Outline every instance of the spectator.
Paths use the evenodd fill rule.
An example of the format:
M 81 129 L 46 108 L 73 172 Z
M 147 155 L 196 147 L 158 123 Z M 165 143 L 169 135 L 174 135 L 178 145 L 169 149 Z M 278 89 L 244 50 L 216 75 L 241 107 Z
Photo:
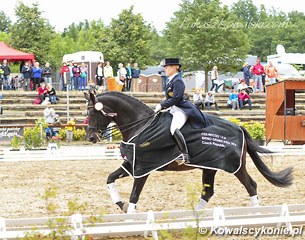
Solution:
M 85 64 L 86 63 L 81 63 L 80 70 L 80 81 L 79 88 L 80 92 L 81 90 L 85 91 L 86 89 L 87 82 L 88 70 Z
M 258 58 L 255 65 L 253 66 L 252 70 L 254 81 L 254 92 L 256 93 L 258 90 L 261 94 L 262 90 L 262 75 L 264 72 L 264 67 L 262 66 L 260 62 L 260 58 Z
M 44 81 L 47 85 L 49 82 L 52 86 L 52 80 L 51 76 L 52 70 L 48 62 L 45 65 L 44 69 L 43 67 L 43 75 Z
M 249 87 L 250 83 L 250 77 L 251 75 L 249 67 L 250 67 L 247 62 L 243 65 L 242 72 L 243 70 L 243 76 L 245 80 L 245 82 Z
M 126 76 L 127 72 L 125 68 L 124 68 L 122 63 L 119 63 L 118 66 L 117 76 L 118 80 L 122 83 L 123 87 L 122 91 L 126 91 Z
M 107 83 L 107 79 L 109 78 L 113 78 L 114 74 L 113 76 L 113 70 L 112 66 L 111 66 L 109 61 L 106 61 L 106 64 L 104 68 L 105 85 L 106 91 L 108 88 Z
M 211 105 L 215 105 L 215 108 L 218 112 L 218 109 L 219 111 L 218 106 L 212 91 L 209 91 L 205 98 L 205 106 L 209 107 L 208 108 L 209 111 L 211 107 Z
M 238 93 L 241 92 L 242 89 L 246 89 L 246 91 L 249 95 L 250 91 L 250 89 L 253 93 L 252 87 L 251 87 L 246 84 L 244 79 L 241 79 L 239 84 L 237 88 Z
M 39 99 L 40 99 L 40 103 L 42 103 L 45 99 L 46 96 L 47 98 L 48 90 L 44 82 L 42 82 L 40 86 L 37 90 Z
M 53 136 L 55 136 L 53 131 L 53 127 L 51 125 L 55 123 L 56 113 L 55 115 L 55 110 L 51 107 L 51 103 L 47 103 L 46 108 L 44 110 L 44 116 L 45 120 L 49 125 L 46 129 L 45 130 L 47 139 L 49 139 Z
M 168 79 L 167 75 L 166 77 L 165 68 L 163 67 L 164 63 L 164 59 L 161 63 L 161 71 L 159 71 L 159 73 L 161 77 L 162 81 L 162 89 L 163 93 L 165 91 Z
M 99 86 L 97 89 L 96 93 L 97 95 L 103 93 L 105 91 L 103 86 Z
M 33 90 L 30 87 L 31 73 L 31 69 L 28 62 L 25 62 L 25 63 L 22 68 L 22 72 L 24 80 L 25 90 Z
M 239 104 L 237 91 L 234 89 L 233 89 L 230 95 L 228 100 L 227 101 L 227 107 L 232 107 L 232 110 L 236 110 L 235 109 L 239 110 Z
M 104 79 L 104 75 L 103 71 L 102 62 L 99 62 L 97 67 L 96 68 L 95 74 L 96 80 L 96 84 L 99 86 L 103 86 L 103 87 L 105 86 Z
M 243 109 L 246 104 L 250 105 L 249 106 L 249 110 L 252 110 L 252 104 L 249 94 L 247 94 L 246 89 L 242 89 L 240 93 L 238 95 L 239 105 L 240 109 Z
M 136 89 L 136 88 L 139 83 L 138 83 L 140 76 L 141 71 L 139 67 L 138 68 L 138 63 L 134 63 L 134 67 L 132 69 L 132 81 L 131 88 L 134 93 Z
M 88 91 L 94 93 L 92 94 L 96 94 L 95 90 L 96 88 L 95 82 L 93 80 L 89 80 L 88 83 Z
M 196 107 L 200 109 L 201 106 L 203 110 L 204 107 L 204 104 L 203 97 L 199 89 L 196 89 L 196 90 L 193 96 L 193 101 Z
M 60 70 L 61 74 L 61 87 L 62 91 L 66 91 L 67 90 L 66 87 L 68 79 L 68 78 L 67 74 L 70 73 L 70 70 L 66 63 L 64 61 L 63 65 Z
M 75 129 L 75 120 L 72 116 L 67 123 L 67 125 L 65 129 L 66 129 L 66 141 L 68 142 L 72 142 L 73 138 L 73 132 Z
M 33 91 L 34 91 L 40 86 L 42 77 L 42 70 L 39 65 L 39 62 L 35 62 L 34 65 L 33 69 L 32 67 L 33 83 Z
M 217 66 L 214 66 L 211 72 L 211 77 L 212 85 L 210 89 L 210 91 L 213 91 L 214 87 L 215 89 L 216 94 L 218 91 L 218 84 L 215 82 L 217 81 L 219 77 L 218 70 Z
M 54 89 L 50 83 L 48 83 L 46 87 L 47 89 L 47 94 L 49 98 L 49 100 L 51 103 L 52 104 L 56 104 L 57 102 L 57 98 L 55 89 Z
M 276 80 L 278 76 L 278 72 L 276 68 L 270 60 L 269 64 L 266 69 L 266 74 L 268 78 L 268 84 L 272 84 L 276 83 Z
M 8 64 L 7 60 L 3 60 L 3 63 L 1 67 L 2 71 L 2 77 L 3 75 L 4 84 L 3 82 L 4 89 L 8 90 L 12 89 L 11 82 L 10 73 L 11 75 L 11 70 Z
M 72 81 L 74 84 L 73 88 L 75 89 L 73 90 L 77 90 L 75 91 L 79 90 L 80 80 L 80 69 L 77 63 L 75 62 L 73 62 L 72 72 L 73 78 L 72 76 Z M 72 86 L 71 87 L 72 89 Z
M 129 63 L 127 63 L 126 68 L 126 91 L 130 91 L 131 90 L 132 80 L 132 71 L 131 64 Z

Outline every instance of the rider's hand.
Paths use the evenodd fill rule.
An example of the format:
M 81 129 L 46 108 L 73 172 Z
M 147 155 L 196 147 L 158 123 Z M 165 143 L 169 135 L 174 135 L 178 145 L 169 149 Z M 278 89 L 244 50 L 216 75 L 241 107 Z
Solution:
M 160 104 L 158 104 L 155 108 L 155 110 L 154 108 L 155 113 L 159 112 L 162 108 Z

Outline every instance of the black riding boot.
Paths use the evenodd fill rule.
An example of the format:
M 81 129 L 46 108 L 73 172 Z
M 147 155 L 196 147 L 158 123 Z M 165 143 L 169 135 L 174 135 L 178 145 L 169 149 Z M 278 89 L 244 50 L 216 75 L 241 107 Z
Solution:
M 188 152 L 187 146 L 183 135 L 180 131 L 179 129 L 176 129 L 173 136 L 178 147 L 180 151 L 183 155 L 183 160 L 185 161 L 180 164 L 185 163 L 189 164 L 190 162 L 190 158 Z

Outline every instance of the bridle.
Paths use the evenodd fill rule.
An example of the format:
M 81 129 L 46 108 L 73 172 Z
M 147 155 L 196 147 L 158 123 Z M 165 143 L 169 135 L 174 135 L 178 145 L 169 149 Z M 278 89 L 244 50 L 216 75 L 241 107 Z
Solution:
M 106 132 L 111 132 L 111 130 L 119 130 L 117 124 L 110 126 L 103 130 L 99 128 L 98 123 L 99 117 L 97 117 L 96 124 L 95 126 L 89 125 L 88 124 L 88 128 L 95 131 L 95 134 L 100 142 L 101 140 L 106 139 L 107 139 L 108 135 L 119 135 L 119 134 L 130 130 L 136 127 L 141 124 L 148 119 L 154 117 L 154 116 L 159 113 L 154 113 L 150 115 L 139 120 L 134 121 L 120 126 L 122 128 L 117 133 L 113 134 L 111 133 L 105 136 L 102 135 Z M 114 119 L 117 115 L 117 113 L 107 113 L 102 109 L 98 110 L 96 109 L 96 105 L 89 105 L 88 104 L 87 109 L 94 108 L 97 112 L 98 113 L 100 112 L 104 116 L 108 118 L 110 118 L 110 122 L 113 121 L 115 122 Z M 145 126 L 142 128 L 146 128 L 146 124 Z M 150 123 L 149 121 L 149 123 L 148 126 Z

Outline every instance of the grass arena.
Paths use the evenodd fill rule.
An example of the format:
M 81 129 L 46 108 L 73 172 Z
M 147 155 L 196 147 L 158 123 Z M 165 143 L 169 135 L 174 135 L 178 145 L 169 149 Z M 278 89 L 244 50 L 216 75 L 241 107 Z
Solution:
M 8 218 L 39 217 L 48 216 L 46 203 L 42 196 L 47 188 L 51 186 L 56 188 L 57 196 L 50 200 L 58 206 L 52 215 L 57 216 L 68 211 L 68 201 L 76 202 L 84 205 L 83 214 L 121 213 L 121 211 L 111 200 L 106 187 L 106 180 L 109 174 L 120 166 L 122 160 L 66 160 L 62 161 L 0 162 L 0 189 L 1 217 Z M 141 212 L 150 210 L 155 211 L 186 209 L 192 209 L 199 199 L 201 188 L 201 171 L 197 169 L 185 172 L 154 172 L 149 177 L 137 205 L 137 211 Z M 258 194 L 261 206 L 286 204 L 303 204 L 305 197 L 304 174 L 305 157 L 298 155 L 285 155 L 281 156 L 273 156 L 273 159 L 263 157 L 266 164 L 274 171 L 278 171 L 290 166 L 294 166 L 294 182 L 292 186 L 285 188 L 280 188 L 272 185 L 258 172 L 251 159 L 247 157 L 247 168 L 249 173 L 258 184 Z M 215 180 L 215 193 L 206 207 L 211 208 L 218 206 L 227 207 L 241 207 L 250 205 L 248 194 L 244 188 L 234 175 L 218 170 Z M 132 185 L 132 178 L 129 177 L 116 181 L 116 186 L 124 201 L 128 201 Z M 268 239 L 272 239 L 269 235 Z

